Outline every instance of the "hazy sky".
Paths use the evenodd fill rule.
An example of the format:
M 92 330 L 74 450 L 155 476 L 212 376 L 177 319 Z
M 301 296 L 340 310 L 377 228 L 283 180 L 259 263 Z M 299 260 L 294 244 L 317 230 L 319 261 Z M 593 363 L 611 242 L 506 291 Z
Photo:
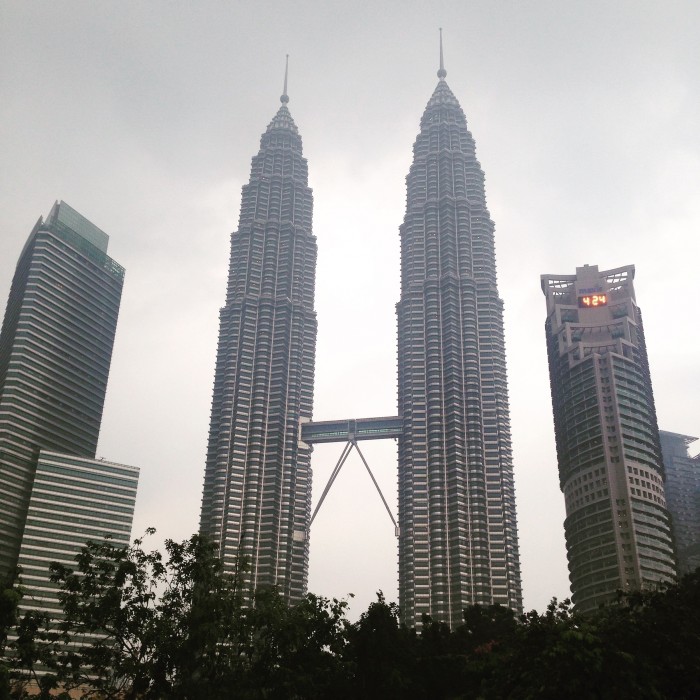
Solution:
M 545 303 L 539 284 L 540 273 L 572 273 L 585 262 L 607 268 L 635 263 L 637 299 L 643 313 L 660 428 L 700 435 L 700 325 L 697 321 L 700 208 L 700 6 L 696 1 L 640 0 L 395 2 L 275 1 L 64 1 L 0 0 L 0 304 L 4 304 L 18 255 L 36 219 L 62 198 L 111 236 L 109 252 L 127 271 L 98 455 L 142 468 L 133 534 L 155 525 L 158 537 L 181 539 L 197 530 L 220 308 L 224 301 L 230 234 L 237 226 L 240 194 L 261 134 L 279 106 L 285 54 L 290 53 L 289 107 L 302 135 L 315 199 L 314 227 L 319 249 L 317 280 L 318 333 L 315 414 L 316 420 L 396 414 L 396 303 L 399 297 L 399 226 L 404 215 L 405 183 L 421 114 L 437 82 L 438 26 L 444 28 L 447 81 L 464 108 L 486 178 L 487 198 L 496 229 L 500 294 L 504 299 L 520 543 L 526 608 L 543 608 L 551 597 L 569 595 L 563 532 L 564 504 L 558 484 L 544 335 Z M 353 615 L 364 610 L 378 588 L 396 598 L 397 558 L 393 527 L 358 457 L 353 453 L 334 485 L 311 530 L 310 590 L 327 596 L 356 595 Z M 396 447 L 392 441 L 360 445 L 396 514 Z M 313 457 L 315 502 L 342 449 L 341 444 L 317 447 Z

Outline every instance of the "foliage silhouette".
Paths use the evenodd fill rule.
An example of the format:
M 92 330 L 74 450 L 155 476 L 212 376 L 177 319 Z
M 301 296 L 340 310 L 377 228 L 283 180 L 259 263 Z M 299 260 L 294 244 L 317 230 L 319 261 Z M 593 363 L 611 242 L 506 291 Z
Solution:
M 75 570 L 54 563 L 50 580 L 59 587 L 63 614 L 57 621 L 31 609 L 18 616 L 22 590 L 14 578 L 3 583 L 0 598 L 0 700 L 27 697 L 26 680 L 35 680 L 42 698 L 63 698 L 68 690 L 86 698 L 185 700 L 236 698 L 255 700 L 386 698 L 446 700 L 459 698 L 508 699 L 688 699 L 700 697 L 700 570 L 665 590 L 621 595 L 617 602 L 592 614 L 580 615 L 568 601 L 552 601 L 543 614 L 533 611 L 519 617 L 501 606 L 471 606 L 464 611 L 464 625 L 452 630 L 442 622 L 424 616 L 420 633 L 400 626 L 397 604 L 387 602 L 381 592 L 355 624 L 347 621 L 348 602 L 311 595 L 289 606 L 275 588 L 261 588 L 251 596 L 242 585 L 244 562 L 232 577 L 224 574 L 214 546 L 197 534 L 181 543 L 166 541 L 165 555 L 143 549 L 143 538 L 124 550 L 109 541 L 87 544 L 77 558 Z

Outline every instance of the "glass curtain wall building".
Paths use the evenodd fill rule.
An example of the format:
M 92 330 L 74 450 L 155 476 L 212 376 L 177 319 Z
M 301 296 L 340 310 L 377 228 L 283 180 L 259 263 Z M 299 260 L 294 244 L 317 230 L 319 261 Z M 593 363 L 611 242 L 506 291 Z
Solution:
M 13 570 L 16 565 L 40 450 L 49 450 L 89 458 L 95 457 L 125 271 L 107 255 L 108 236 L 64 202 L 56 202 L 46 220 L 39 219 L 22 251 L 12 283 L 0 338 L 0 574 Z
M 522 601 L 511 444 L 502 305 L 497 286 L 493 223 L 486 205 L 483 173 L 475 153 L 475 143 L 459 103 L 448 86 L 441 55 L 439 81 L 422 116 L 407 180 L 406 214 L 400 230 L 401 256 L 401 296 L 398 305 L 398 409 L 403 428 L 399 443 L 399 603 L 404 624 L 420 627 L 422 613 L 455 626 L 463 622 L 463 609 L 471 604 L 502 604 L 520 612 Z
M 674 580 L 676 572 L 664 486 L 664 475 L 658 428 L 640 309 L 635 302 L 633 265 L 605 271 L 588 265 L 577 269 L 575 275 L 543 275 L 540 282 L 547 301 L 546 334 L 560 483 L 566 506 L 565 533 L 573 601 L 580 611 L 592 610 L 615 598 L 617 590 L 649 589 Z
M 674 540 L 677 557 L 679 574 L 690 573 L 700 566 L 700 455 L 690 457 L 688 447 L 698 438 L 660 430 L 661 447 L 666 476 L 665 488 L 668 508 L 672 517 Z
M 296 600 L 305 595 L 308 575 L 308 528 L 311 495 L 310 446 L 299 440 L 300 419 L 311 419 L 317 325 L 314 298 L 317 245 L 312 230 L 312 197 L 300 135 L 287 107 L 286 83 L 281 106 L 261 138 L 260 152 L 253 157 L 249 183 L 243 187 L 239 225 L 231 239 L 231 255 L 225 307 L 220 311 L 220 326 L 200 529 L 217 543 L 226 569 L 232 571 L 243 557 L 246 563 L 243 579 L 251 590 L 263 585 L 277 585 L 287 600 Z
M 115 546 L 129 547 L 139 472 L 137 468 L 97 459 L 76 457 L 42 450 L 39 455 L 19 556 L 25 595 L 22 602 L 24 608 L 46 612 L 53 618 L 60 617 L 62 609 L 58 600 L 58 590 L 49 580 L 49 566 L 51 562 L 58 562 L 75 569 L 75 556 L 88 540 L 99 542 L 109 535 Z

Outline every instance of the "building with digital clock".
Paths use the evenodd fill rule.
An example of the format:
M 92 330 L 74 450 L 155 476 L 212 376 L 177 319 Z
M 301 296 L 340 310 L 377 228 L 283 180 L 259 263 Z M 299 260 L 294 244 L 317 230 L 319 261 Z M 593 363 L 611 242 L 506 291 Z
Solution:
M 560 483 L 566 506 L 565 533 L 573 601 L 580 611 L 592 610 L 614 598 L 617 590 L 649 589 L 674 580 L 676 573 L 670 519 L 666 504 L 662 456 L 640 309 L 635 301 L 633 265 L 600 272 L 595 265 L 576 268 L 576 275 L 542 275 L 541 284 L 547 303 L 546 335 Z

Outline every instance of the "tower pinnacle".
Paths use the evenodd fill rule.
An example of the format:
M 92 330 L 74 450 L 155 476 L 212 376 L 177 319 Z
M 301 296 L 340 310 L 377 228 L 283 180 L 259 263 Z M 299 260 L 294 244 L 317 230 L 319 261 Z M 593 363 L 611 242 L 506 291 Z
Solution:
M 437 75 L 442 81 L 446 77 L 447 73 L 444 67 L 443 52 L 442 29 L 443 28 L 439 28 L 439 32 L 440 60 L 440 64 L 439 69 Z
M 289 56 L 287 53 L 286 57 L 285 70 L 284 80 L 283 93 L 280 98 L 281 104 L 285 104 L 289 102 L 289 98 L 287 94 L 288 72 L 288 62 Z

